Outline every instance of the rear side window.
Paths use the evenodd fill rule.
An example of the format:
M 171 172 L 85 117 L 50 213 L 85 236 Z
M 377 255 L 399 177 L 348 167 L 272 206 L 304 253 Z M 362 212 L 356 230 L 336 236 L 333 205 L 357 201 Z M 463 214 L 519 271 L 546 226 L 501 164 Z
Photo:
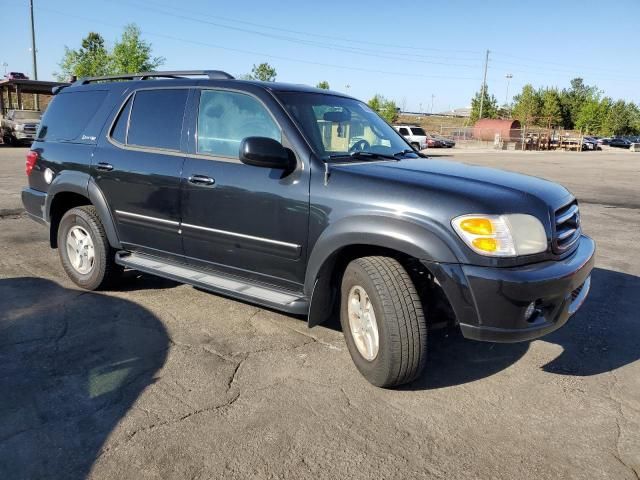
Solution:
M 417 127 L 412 127 L 411 130 L 412 134 L 418 136 L 425 136 L 427 135 L 424 129 Z
M 130 145 L 166 149 L 179 150 L 184 112 L 188 93 L 188 89 L 159 89 L 157 90 L 144 90 L 136 92 L 131 109 L 128 133 L 126 137 L 126 144 Z
M 100 89 L 75 92 L 62 92 L 56 95 L 44 114 L 38 134 L 38 140 L 55 141 L 74 141 L 80 136 L 103 102 L 108 92 Z

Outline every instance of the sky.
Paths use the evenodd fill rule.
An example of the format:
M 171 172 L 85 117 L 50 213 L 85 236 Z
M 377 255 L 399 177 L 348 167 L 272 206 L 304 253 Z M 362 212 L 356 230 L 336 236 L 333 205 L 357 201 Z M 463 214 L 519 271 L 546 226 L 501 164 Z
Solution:
M 111 47 L 127 23 L 136 23 L 153 47 L 153 53 L 166 59 L 162 69 L 221 69 L 237 76 L 250 72 L 252 66 L 266 61 L 276 68 L 278 81 L 314 85 L 325 79 L 333 89 L 367 100 L 377 93 L 391 99 L 406 111 L 437 112 L 469 106 L 471 97 L 482 85 L 484 58 L 489 49 L 487 87 L 501 104 L 521 90 L 523 85 L 567 87 L 571 78 L 581 76 L 588 85 L 597 85 L 607 96 L 640 103 L 640 62 L 638 58 L 640 0 L 616 0 L 609 3 L 587 0 L 563 0 L 527 2 L 516 0 L 455 0 L 396 2 L 374 0 L 266 1 L 146 0 L 33 0 L 34 7 L 39 80 L 53 79 L 66 47 L 77 48 L 89 31 L 99 32 Z M 0 0 L 0 71 L 21 71 L 32 77 L 29 0 Z

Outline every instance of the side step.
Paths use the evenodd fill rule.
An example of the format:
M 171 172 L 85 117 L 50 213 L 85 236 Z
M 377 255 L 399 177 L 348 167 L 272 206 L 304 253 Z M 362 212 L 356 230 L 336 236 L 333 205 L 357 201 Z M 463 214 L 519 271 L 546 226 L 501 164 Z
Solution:
M 133 269 L 183 283 L 189 284 L 206 290 L 290 313 L 304 315 L 308 314 L 309 302 L 307 298 L 300 294 L 255 283 L 250 283 L 236 277 L 225 276 L 211 272 L 199 270 L 187 265 L 172 263 L 162 259 L 140 254 L 121 251 L 116 254 L 115 260 L 117 264 Z

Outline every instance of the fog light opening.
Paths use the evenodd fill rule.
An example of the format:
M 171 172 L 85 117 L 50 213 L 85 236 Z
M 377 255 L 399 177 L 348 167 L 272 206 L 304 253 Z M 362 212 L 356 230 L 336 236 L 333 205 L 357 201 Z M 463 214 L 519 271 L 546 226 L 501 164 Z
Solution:
M 529 304 L 526 309 L 524 315 L 524 319 L 528 322 L 532 322 L 536 320 L 540 311 L 537 307 L 538 301 L 534 301 Z

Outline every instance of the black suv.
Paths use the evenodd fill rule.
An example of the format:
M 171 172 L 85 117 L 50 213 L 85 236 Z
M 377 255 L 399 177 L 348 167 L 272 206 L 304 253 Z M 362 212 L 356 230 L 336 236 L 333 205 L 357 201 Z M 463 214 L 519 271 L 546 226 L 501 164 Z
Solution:
M 444 324 L 459 325 L 465 338 L 506 342 L 532 339 L 559 328 L 579 308 L 588 293 L 595 248 L 594 242 L 582 234 L 577 200 L 563 187 L 537 178 L 423 157 L 364 103 L 343 94 L 297 85 L 241 81 L 219 71 L 141 73 L 129 76 L 82 79 L 58 91 L 46 113 L 27 159 L 28 186 L 21 195 L 28 214 L 49 228 L 51 246 L 58 249 L 64 269 L 75 283 L 88 290 L 105 287 L 127 268 L 165 277 L 246 301 L 307 317 L 311 327 L 339 313 L 346 343 L 357 368 L 373 385 L 399 385 L 418 377 L 425 365 L 429 329 Z

